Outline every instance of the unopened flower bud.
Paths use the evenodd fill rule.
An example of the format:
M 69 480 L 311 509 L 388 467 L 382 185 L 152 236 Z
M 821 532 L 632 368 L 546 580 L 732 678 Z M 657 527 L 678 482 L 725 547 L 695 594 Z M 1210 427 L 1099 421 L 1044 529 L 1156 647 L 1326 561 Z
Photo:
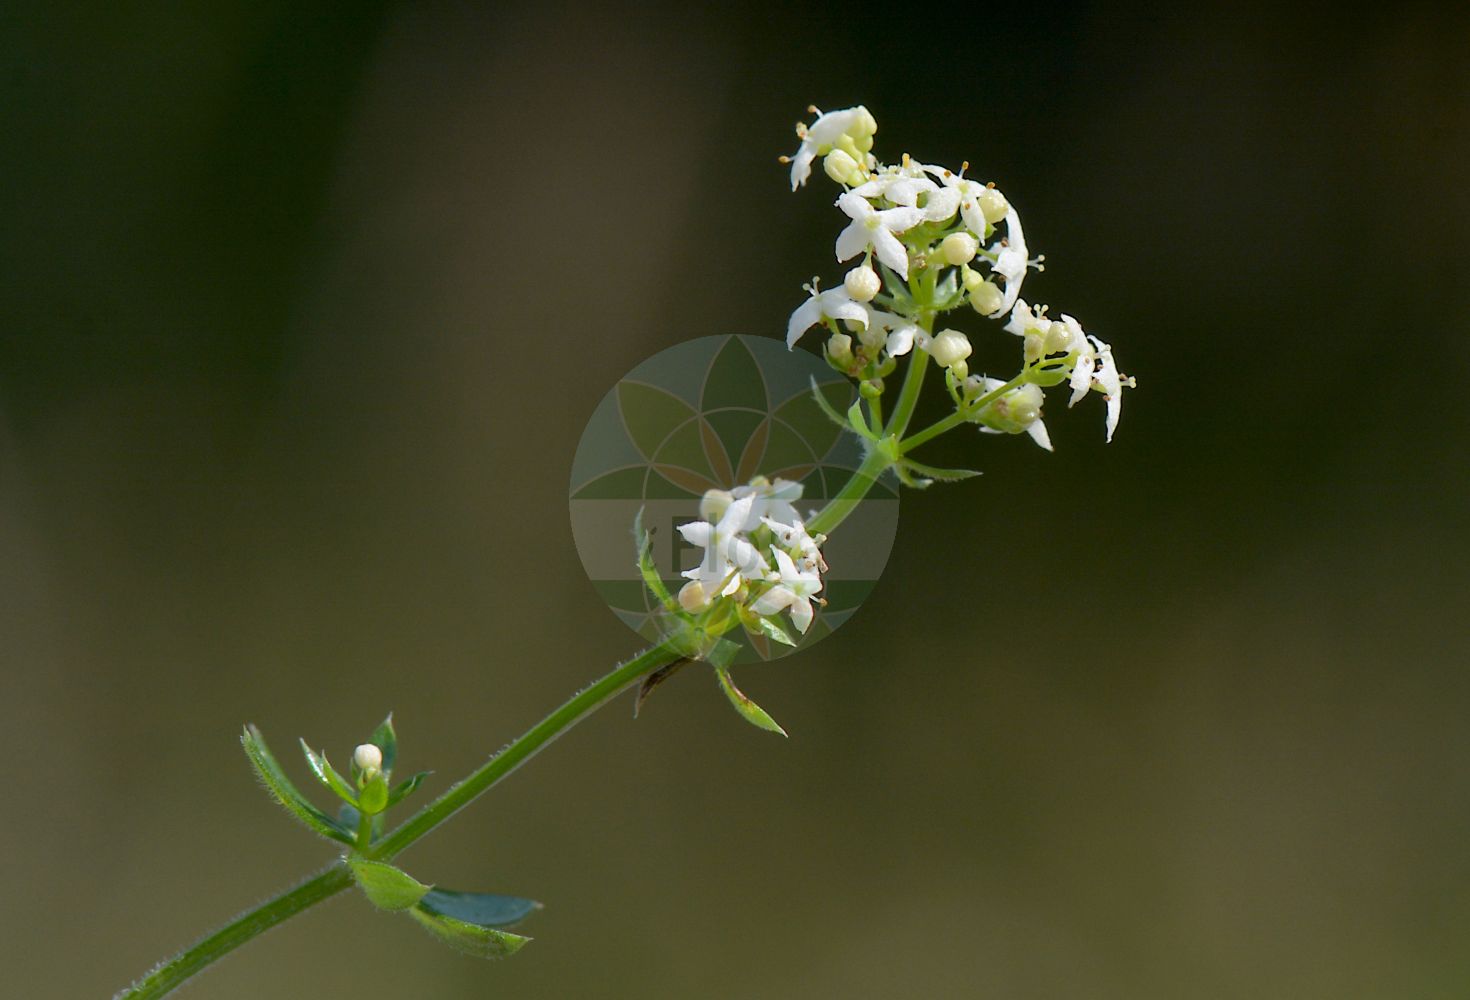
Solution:
M 978 250 L 978 243 L 974 236 L 967 232 L 955 232 L 945 237 L 939 246 L 943 258 L 949 265 L 961 265 L 966 264 L 973 260 Z
M 699 580 L 690 580 L 679 591 L 677 597 L 679 604 L 686 612 L 696 613 L 706 610 L 713 601 Z
M 967 361 L 961 360 L 948 367 L 949 371 L 958 379 L 965 379 L 969 371 Z
M 994 224 L 1005 218 L 1009 207 L 1008 203 L 1004 195 L 998 190 L 992 187 L 988 187 L 979 195 L 977 200 L 983 216 L 988 223 Z
M 846 334 L 838 333 L 832 335 L 827 342 L 827 356 L 837 366 L 845 368 L 853 363 L 853 355 L 851 349 L 852 337 Z
M 859 113 L 853 129 L 856 135 L 873 136 L 878 129 L 877 122 L 869 110 L 864 106 L 858 106 L 857 110 Z
M 941 367 L 949 368 L 962 361 L 970 355 L 972 350 L 971 345 L 966 335 L 959 331 L 947 328 L 934 337 L 928 349 L 932 357 Z
M 1067 326 L 1064 322 L 1052 321 L 1045 340 L 1045 348 L 1047 353 L 1062 353 L 1068 351 L 1072 340 L 1071 333 Z
M 983 315 L 990 315 L 1000 309 L 1004 303 L 1004 294 L 995 284 L 983 279 L 979 284 L 970 289 L 969 300 L 972 307 L 977 312 Z
M 844 278 L 844 287 L 850 297 L 856 301 L 864 303 L 869 302 L 877 295 L 881 288 L 881 281 L 876 271 L 870 265 L 864 264 L 849 271 Z
M 972 291 L 977 287 L 985 282 L 985 278 L 978 272 L 968 267 L 962 267 L 960 272 L 963 284 L 967 292 Z
M 842 149 L 834 149 L 823 159 L 823 167 L 828 176 L 836 182 L 850 186 L 855 186 L 862 182 L 862 174 L 857 161 L 850 153 Z
M 875 323 L 870 323 L 867 327 L 858 329 L 858 338 L 871 358 L 887 344 L 887 334 Z
M 706 492 L 700 500 L 699 511 L 701 519 L 712 524 L 717 523 L 723 516 L 734 498 L 730 492 L 719 489 L 711 489 Z
M 357 768 L 366 774 L 381 771 L 383 760 L 382 750 L 377 746 L 369 743 L 356 746 L 353 755 L 353 761 Z
M 1031 383 L 1006 393 L 984 408 L 979 418 L 984 425 L 998 431 L 1015 434 L 1027 431 L 1041 416 L 1044 398 L 1041 388 Z
M 1023 353 L 1027 362 L 1033 362 L 1042 357 L 1045 341 L 1036 331 L 1028 331 L 1023 338 Z

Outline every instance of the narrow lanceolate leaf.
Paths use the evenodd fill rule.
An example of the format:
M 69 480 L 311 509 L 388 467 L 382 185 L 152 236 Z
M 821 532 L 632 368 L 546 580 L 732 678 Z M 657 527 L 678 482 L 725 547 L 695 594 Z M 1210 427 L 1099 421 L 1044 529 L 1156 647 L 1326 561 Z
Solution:
M 457 892 L 449 890 L 433 889 L 422 900 L 423 907 L 435 913 L 483 927 L 503 927 L 513 925 L 542 908 L 542 904 L 533 900 L 512 896 L 482 893 Z
M 342 828 L 330 817 L 306 800 L 289 779 L 268 749 L 259 731 L 252 725 L 247 725 L 242 735 L 242 744 L 257 774 L 272 796 L 299 820 L 315 832 L 330 839 L 349 845 L 354 844 L 355 838 L 351 831 Z
M 391 807 L 414 792 L 432 772 L 424 771 L 416 774 L 396 786 L 390 791 L 385 808 Z
M 382 771 L 391 772 L 396 762 L 397 744 L 397 739 L 392 719 L 391 711 L 384 720 L 374 731 L 370 738 L 369 742 L 377 746 L 382 754 Z
M 703 655 L 703 660 L 718 669 L 726 668 L 732 664 L 741 651 L 741 644 L 721 638 L 716 640 Z
M 864 419 L 861 404 L 861 399 L 854 401 L 847 414 L 847 423 L 853 431 L 861 436 L 876 441 L 876 436 Z
M 749 722 L 759 728 L 786 736 L 786 732 L 773 718 L 739 690 L 734 684 L 727 669 L 719 666 L 716 670 L 716 675 L 722 689 L 739 714 Z
M 770 618 L 761 615 L 751 614 L 746 622 L 747 626 L 775 641 L 794 648 L 798 643 L 781 626 Z
M 424 928 L 444 943 L 461 952 L 477 957 L 494 959 L 507 957 L 513 954 L 531 940 L 527 937 L 443 915 L 420 904 L 406 911 Z
M 668 591 L 659 575 L 652 556 L 651 537 L 642 527 L 642 508 L 635 517 L 634 533 L 637 546 L 639 571 L 645 585 L 666 609 L 686 620 L 692 620 L 688 615 L 683 613 L 675 598 Z
M 844 429 L 848 429 L 848 421 L 832 406 L 813 376 L 810 381 L 812 395 L 819 408 L 833 423 Z
M 933 480 L 944 481 L 959 481 L 979 476 L 983 473 L 975 470 L 938 468 L 926 465 L 904 457 L 902 464 L 906 469 Z
M 391 911 L 405 910 L 416 905 L 433 888 L 419 882 L 405 872 L 387 863 L 349 856 L 348 863 L 359 886 L 370 901 L 380 909 Z
M 328 762 L 325 755 L 314 752 L 303 740 L 300 741 L 303 752 L 310 768 L 319 781 L 335 793 L 345 802 L 357 803 L 357 794 L 347 782 Z

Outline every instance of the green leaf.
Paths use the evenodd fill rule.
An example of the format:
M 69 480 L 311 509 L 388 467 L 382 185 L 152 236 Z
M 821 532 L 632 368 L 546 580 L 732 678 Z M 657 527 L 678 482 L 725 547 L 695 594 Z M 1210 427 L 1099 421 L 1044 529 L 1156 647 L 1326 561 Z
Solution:
M 814 377 L 810 379 L 811 389 L 811 395 L 821 412 L 840 428 L 848 429 L 848 422 L 832 405 L 828 400 Z
M 635 518 L 634 531 L 638 553 L 638 567 L 645 586 L 662 603 L 665 608 L 687 621 L 693 621 L 682 609 L 663 583 L 652 558 L 651 536 L 642 526 L 642 518 L 643 508 L 640 508 Z
M 324 754 L 316 754 L 303 739 L 300 743 L 309 766 L 314 774 L 321 783 L 330 789 L 344 801 L 354 803 L 358 801 L 357 794 L 341 775 L 330 765 Z
M 762 634 L 775 641 L 794 648 L 798 644 L 780 625 L 770 618 L 753 613 L 742 617 L 747 628 Z
M 719 638 L 704 653 L 702 659 L 718 669 L 727 668 L 741 652 L 741 644 L 730 640 Z
M 512 896 L 433 889 L 422 900 L 423 907 L 437 914 L 450 917 L 483 927 L 501 927 L 516 924 L 532 913 L 542 908 L 542 904 L 533 900 Z
M 960 481 L 982 475 L 980 471 L 963 469 L 949 469 L 933 467 L 905 458 L 901 464 L 909 470 L 915 472 L 932 480 L 945 481 Z
M 349 845 L 355 844 L 355 838 L 350 830 L 344 830 L 330 817 L 305 799 L 286 775 L 267 747 L 258 729 L 252 725 L 247 725 L 242 735 L 242 745 L 260 779 L 274 798 L 306 826 L 322 836 Z
M 866 422 L 863 416 L 861 404 L 861 397 L 852 404 L 847 413 L 847 423 L 854 432 L 870 440 L 877 440 L 876 436 Z
M 716 675 L 722 689 L 739 714 L 749 722 L 759 728 L 786 736 L 786 732 L 773 718 L 739 690 L 734 684 L 727 669 L 723 667 L 716 667 Z
M 369 741 L 380 749 L 383 758 L 382 769 L 386 772 L 391 772 L 396 762 L 397 744 L 396 732 L 393 725 L 391 712 L 374 731 Z
M 405 872 L 390 864 L 357 857 L 349 857 L 347 861 L 359 886 L 370 901 L 381 910 L 400 911 L 414 906 L 433 888 L 419 882 Z
M 391 790 L 385 808 L 391 807 L 417 790 L 425 779 L 433 772 L 423 770 L 397 785 Z
M 493 959 L 508 957 L 529 942 L 530 938 L 465 921 L 436 912 L 420 904 L 408 910 L 408 914 L 435 937 L 456 950 L 477 957 Z

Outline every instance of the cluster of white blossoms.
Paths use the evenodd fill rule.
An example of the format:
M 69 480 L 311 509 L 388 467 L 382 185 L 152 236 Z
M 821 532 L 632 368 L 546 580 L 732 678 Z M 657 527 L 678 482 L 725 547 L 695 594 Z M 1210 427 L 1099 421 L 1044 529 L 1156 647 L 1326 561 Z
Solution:
M 793 503 L 802 496 L 801 484 L 778 478 L 773 482 L 759 476 L 748 485 L 706 492 L 700 503 L 701 520 L 681 525 L 678 530 L 687 542 L 704 549 L 699 565 L 681 574 L 689 580 L 679 591 L 678 602 L 689 613 L 705 612 L 725 597 L 746 614 L 770 619 L 785 610 L 799 633 L 805 634 L 814 617 L 813 604 L 823 605 L 821 573 L 828 569 L 820 550 L 826 536 L 809 534 Z
M 943 368 L 958 414 L 989 432 L 1030 434 L 1040 445 L 1051 447 L 1041 419 L 1042 387 L 1067 381 L 1072 390 L 1069 406 L 1095 390 L 1107 400 L 1107 436 L 1110 441 L 1118 423 L 1123 388 L 1134 382 L 1119 373 L 1109 345 L 1085 332 L 1071 315 L 1053 322 L 1019 296 L 1029 269 L 1041 269 L 1041 257 L 1030 258 L 1018 212 L 997 186 L 966 177 L 967 163 L 958 172 L 914 160 L 905 153 L 897 164 L 882 164 L 872 152 L 877 123 L 864 106 L 818 114 L 812 125 L 797 124 L 800 149 L 789 158 L 792 191 L 806 184 L 819 157 L 825 174 L 844 189 L 834 203 L 849 220 L 834 244 L 838 262 L 858 261 L 837 287 L 821 291 L 814 280 L 788 322 L 787 343 L 791 347 L 814 326 L 828 330 L 826 353 L 829 363 L 879 395 L 898 358 L 918 349 Z M 965 305 L 989 319 L 1009 319 L 1004 328 L 1024 338 L 1023 373 L 1008 382 L 969 373 L 970 342 L 965 333 L 951 328 L 932 333 L 936 316 Z

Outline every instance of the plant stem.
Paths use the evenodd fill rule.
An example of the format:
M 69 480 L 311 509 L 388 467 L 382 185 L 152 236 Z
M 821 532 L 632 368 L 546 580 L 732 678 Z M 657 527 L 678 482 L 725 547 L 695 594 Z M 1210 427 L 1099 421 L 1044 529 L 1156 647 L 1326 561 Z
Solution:
M 644 651 L 578 693 L 479 768 L 401 825 L 374 847 L 368 856 L 383 860 L 390 859 L 501 780 L 582 719 L 651 673 L 684 658 L 682 654 L 663 644 Z
M 141 980 L 119 993 L 113 1000 L 151 1000 L 165 995 L 231 951 L 293 916 L 351 886 L 354 880 L 345 865 L 335 863 L 325 870 L 270 900 L 246 912 L 225 926 L 156 968 Z
M 806 529 L 811 534 L 831 534 L 865 497 L 878 477 L 892 465 L 892 459 L 880 447 L 872 447 L 860 467 L 827 504 L 807 522 Z
M 391 858 L 488 789 L 581 720 L 654 671 L 683 659 L 682 654 L 661 644 L 644 651 L 578 693 L 469 776 L 411 818 L 371 850 L 361 849 L 358 853 L 380 859 Z M 354 884 L 347 866 L 338 863 L 282 894 L 250 910 L 211 935 L 154 969 L 148 976 L 116 995 L 115 1000 L 148 1000 L 164 996 L 231 951 L 269 929 Z

